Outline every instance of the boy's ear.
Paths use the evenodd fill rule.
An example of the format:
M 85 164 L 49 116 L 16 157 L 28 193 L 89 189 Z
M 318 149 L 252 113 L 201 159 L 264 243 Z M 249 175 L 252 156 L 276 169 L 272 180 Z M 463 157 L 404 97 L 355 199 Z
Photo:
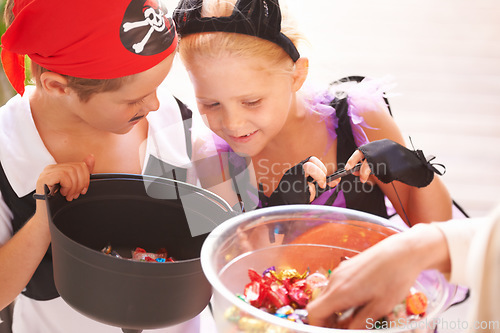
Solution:
M 293 76 L 293 87 L 294 91 L 298 91 L 302 86 L 304 83 L 306 79 L 308 74 L 309 62 L 308 58 L 302 57 L 295 62 L 295 66 Z
M 62 95 L 67 93 L 67 85 L 68 83 L 67 78 L 59 74 L 52 72 L 45 72 L 40 75 L 40 83 L 45 91 L 49 94 L 54 95 Z

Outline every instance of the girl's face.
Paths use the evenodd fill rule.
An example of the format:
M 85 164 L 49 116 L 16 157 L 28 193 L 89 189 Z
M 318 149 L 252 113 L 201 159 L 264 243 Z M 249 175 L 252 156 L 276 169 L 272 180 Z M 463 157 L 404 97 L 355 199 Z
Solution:
M 226 56 L 216 59 L 195 56 L 194 61 L 186 66 L 195 91 L 197 103 L 200 113 L 205 116 L 211 130 L 226 141 L 236 153 L 253 156 L 260 152 L 278 136 L 286 124 L 295 107 L 295 93 L 302 83 L 298 84 L 295 73 L 272 71 L 276 64 L 262 59 L 252 59 L 233 56 Z
M 124 82 L 118 90 L 94 94 L 87 102 L 78 101 L 76 114 L 81 120 L 96 129 L 119 134 L 123 134 L 128 132 L 140 121 L 145 118 L 150 111 L 156 111 L 159 107 L 159 102 L 156 94 L 156 90 L 171 69 L 174 55 L 172 54 L 156 66 L 146 71 L 135 75 L 129 80 Z M 76 94 L 73 97 L 77 99 Z

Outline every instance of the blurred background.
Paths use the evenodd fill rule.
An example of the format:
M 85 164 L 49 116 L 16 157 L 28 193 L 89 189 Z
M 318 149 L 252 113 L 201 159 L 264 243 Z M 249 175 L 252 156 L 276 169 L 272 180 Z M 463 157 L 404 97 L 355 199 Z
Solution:
M 446 173 L 442 178 L 456 201 L 472 216 L 484 216 L 499 203 L 500 175 L 495 172 L 500 162 L 500 1 L 496 0 L 404 0 L 288 0 L 289 6 L 299 25 L 308 38 L 310 46 L 302 52 L 310 58 L 310 71 L 309 80 L 326 85 L 332 81 L 348 75 L 360 75 L 372 77 L 392 76 L 396 85 L 390 92 L 390 102 L 393 114 L 409 144 L 409 135 L 415 147 L 427 154 L 436 156 L 436 162 L 446 165 Z M 179 61 L 167 79 L 174 94 L 189 102 L 193 100 L 187 77 Z M 175 8 L 176 0 L 168 0 L 169 8 Z
M 497 191 L 500 187 L 500 176 L 495 170 L 500 164 L 500 19 L 500 2 L 496 0 L 418 0 L 288 0 L 289 6 L 310 43 L 301 53 L 310 58 L 310 81 L 326 85 L 330 82 L 347 75 L 360 75 L 372 77 L 391 75 L 397 85 L 390 92 L 390 102 L 394 117 L 406 138 L 411 137 L 414 146 L 427 154 L 436 156 L 436 162 L 444 164 L 447 170 L 442 178 L 456 201 L 472 216 L 485 216 L 499 201 Z M 194 98 L 188 78 L 180 61 L 176 59 L 173 69 L 167 80 L 172 92 L 188 104 L 194 107 Z M 2 106 L 13 92 L 1 70 L 0 76 L 0 101 Z M 165 0 L 170 11 L 175 8 L 177 0 Z M 3 0 L 0 5 L 3 12 Z

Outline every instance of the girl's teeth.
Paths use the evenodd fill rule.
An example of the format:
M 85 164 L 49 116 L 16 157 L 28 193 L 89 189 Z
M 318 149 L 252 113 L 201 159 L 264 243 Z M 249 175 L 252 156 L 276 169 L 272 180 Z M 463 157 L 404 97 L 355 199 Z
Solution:
M 255 133 L 255 130 L 254 132 L 241 136 L 242 137 L 247 137 Z

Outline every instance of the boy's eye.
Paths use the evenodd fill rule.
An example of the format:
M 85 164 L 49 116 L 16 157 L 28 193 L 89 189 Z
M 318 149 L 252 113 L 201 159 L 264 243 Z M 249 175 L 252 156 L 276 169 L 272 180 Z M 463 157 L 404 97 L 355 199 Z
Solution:
M 144 102 L 144 99 L 140 99 L 140 100 L 129 102 L 129 105 L 133 106 L 141 104 Z

